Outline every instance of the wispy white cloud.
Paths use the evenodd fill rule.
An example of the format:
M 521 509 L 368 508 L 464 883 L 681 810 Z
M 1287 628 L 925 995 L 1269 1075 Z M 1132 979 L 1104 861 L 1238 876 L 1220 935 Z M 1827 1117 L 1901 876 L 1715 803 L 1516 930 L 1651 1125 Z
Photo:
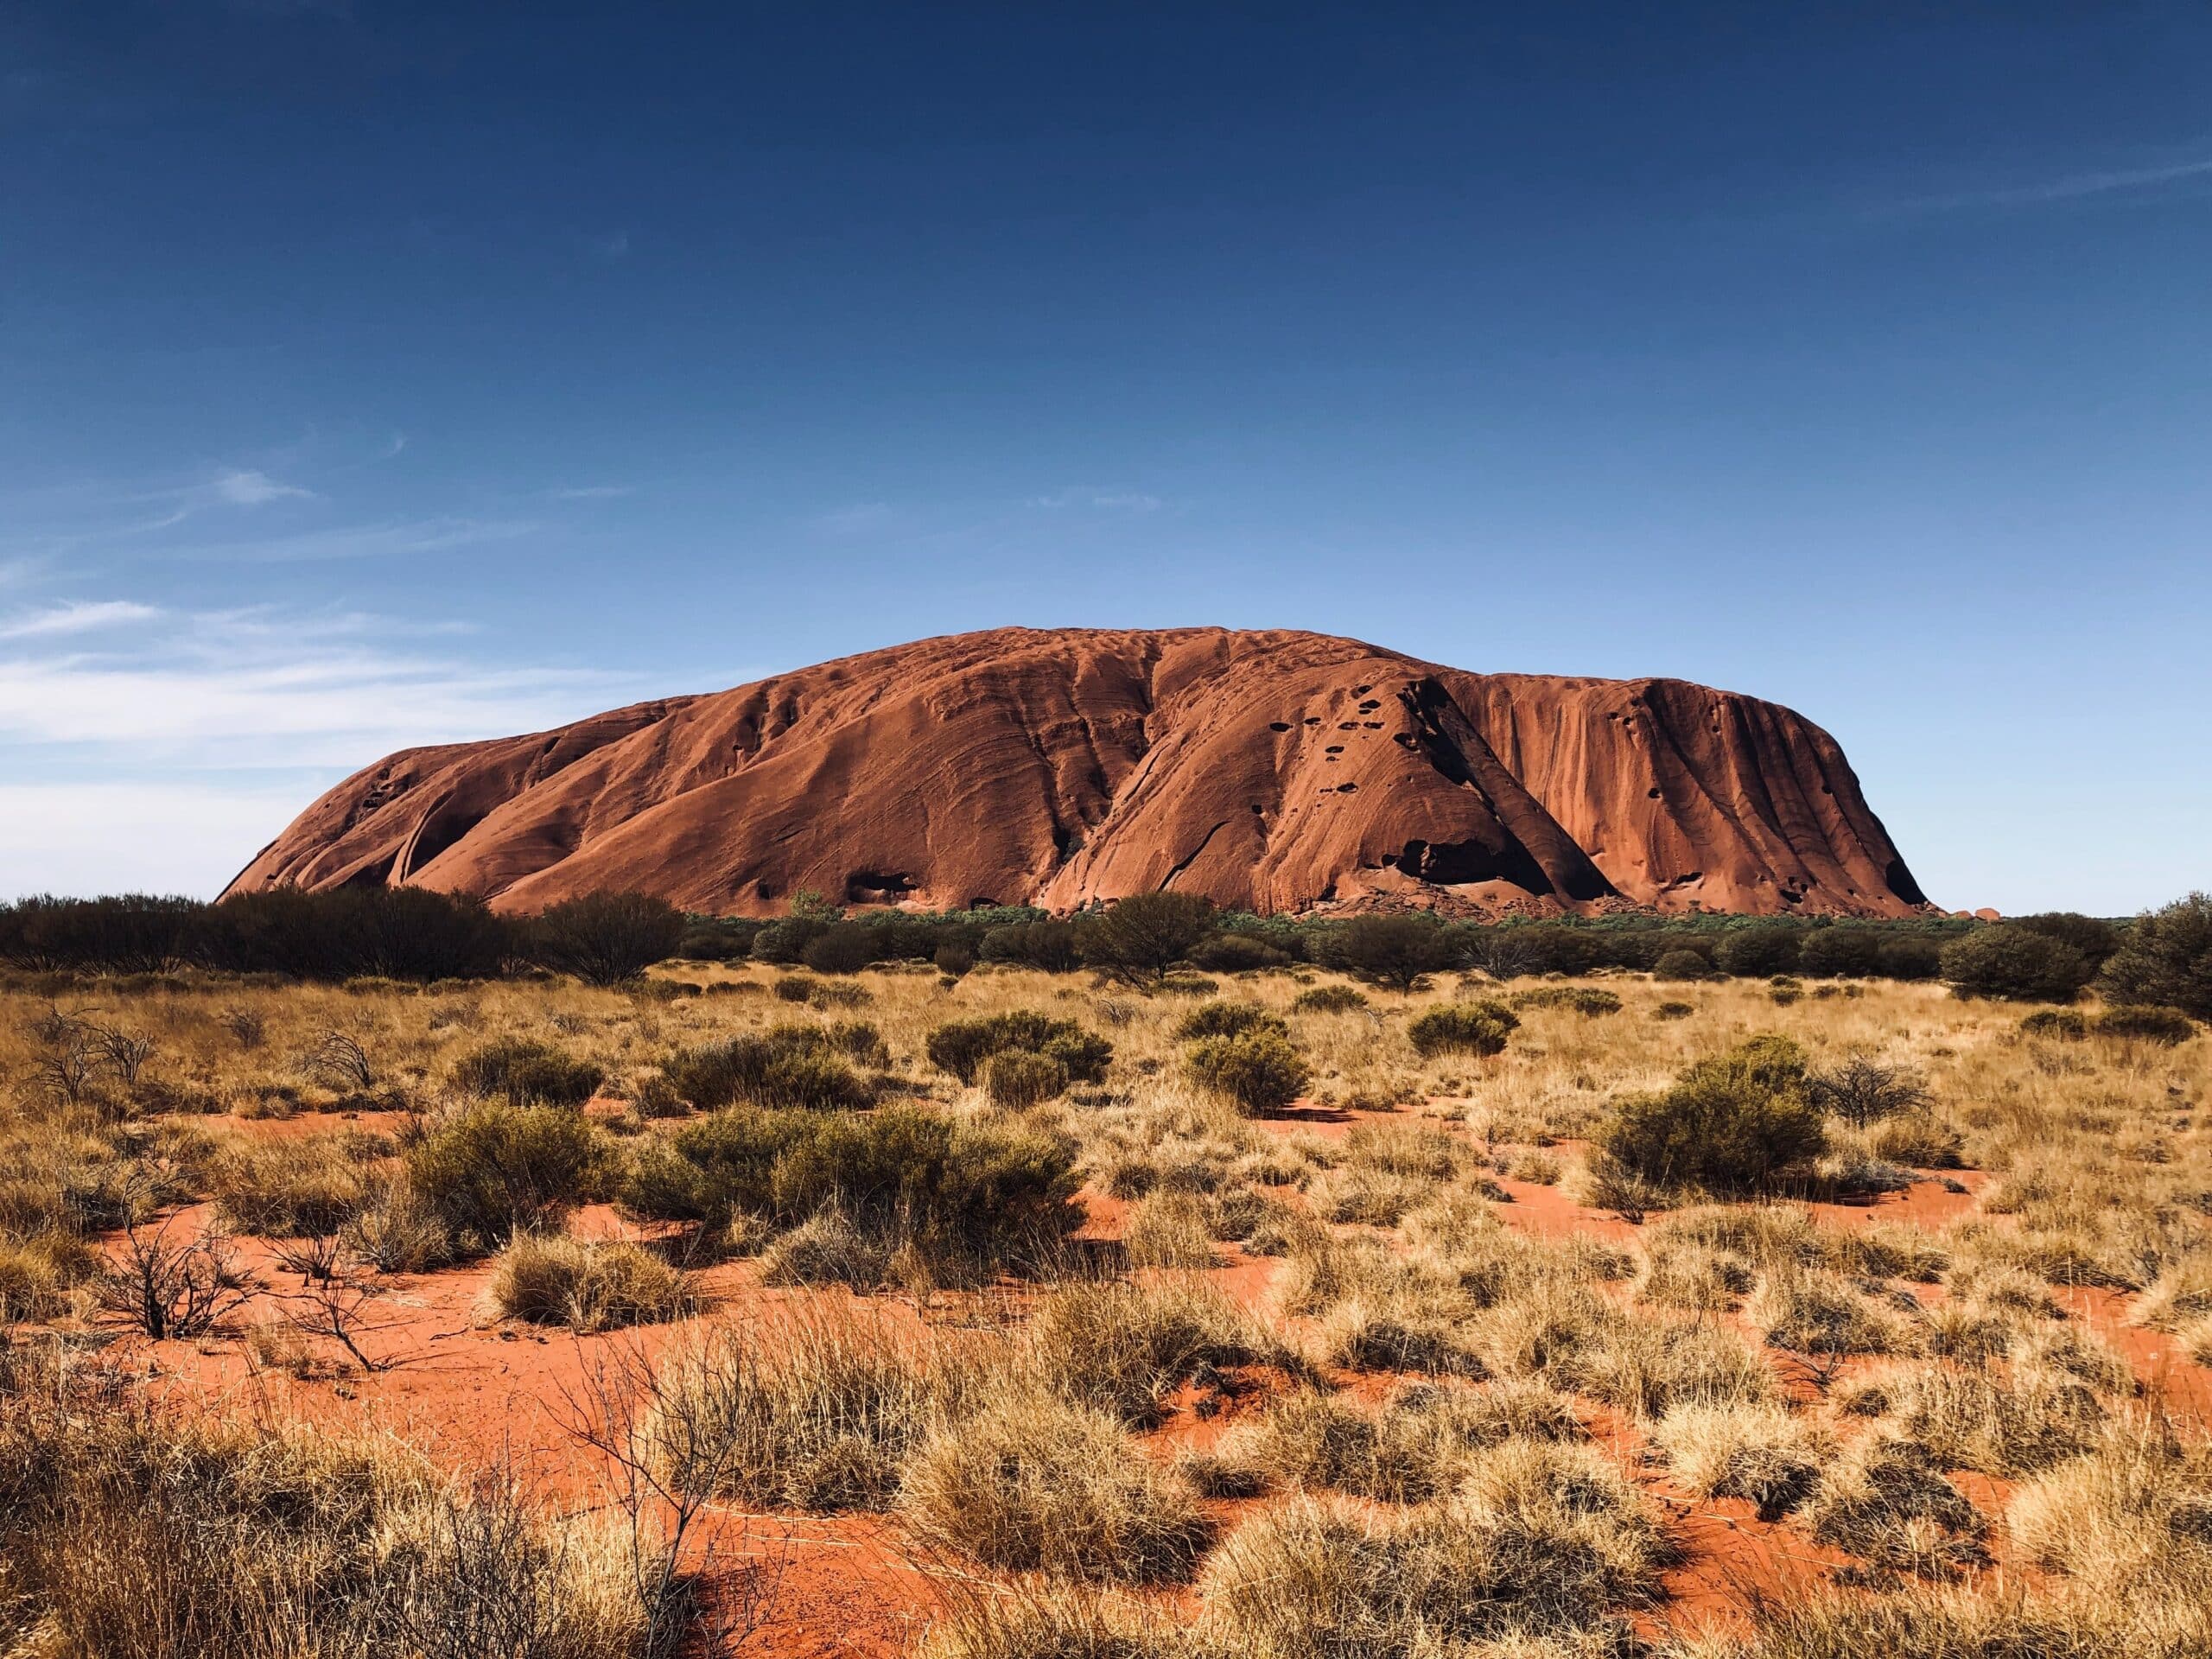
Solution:
M 257 469 L 241 469 L 226 473 L 215 480 L 212 487 L 218 499 L 232 505 L 255 506 L 288 499 L 314 499 L 314 493 L 305 488 L 280 482 Z
M 162 614 L 156 607 L 131 601 L 67 601 L 0 621 L 0 639 L 20 639 L 76 634 L 149 620 Z
M 1908 209 L 1921 211 L 2056 203 L 2127 193 L 2150 194 L 2167 187 L 2201 180 L 2212 181 L 2212 157 L 2191 157 L 2158 165 L 2081 172 L 2018 186 L 1971 191 L 1916 199 L 1903 205 Z
M 634 493 L 634 486 L 627 485 L 595 485 L 559 488 L 551 492 L 552 499 L 564 500 L 587 500 L 613 499 L 626 496 Z
M 439 517 L 397 523 L 334 526 L 272 537 L 204 543 L 171 550 L 176 556 L 247 563 L 296 563 L 393 557 L 445 551 L 513 539 L 531 533 L 539 527 L 532 521 L 457 517 Z
M 601 708 L 632 686 L 628 677 L 600 671 L 490 666 L 426 652 L 420 641 L 454 631 L 448 624 L 401 624 L 361 613 L 306 613 L 270 608 L 172 616 L 128 652 L 65 647 L 0 660 L 0 751 L 13 754 L 0 768 L 26 778 L 64 766 L 176 771 L 359 766 L 388 749 L 534 730 Z
M 595 238 L 592 241 L 593 252 L 600 258 L 611 263 L 626 258 L 631 251 L 631 237 L 627 230 L 624 229 Z
M 1031 506 L 1050 510 L 1086 509 L 1097 511 L 1147 512 L 1158 510 L 1164 505 L 1159 497 L 1128 489 L 1092 486 L 1072 486 L 1046 495 L 1032 498 Z

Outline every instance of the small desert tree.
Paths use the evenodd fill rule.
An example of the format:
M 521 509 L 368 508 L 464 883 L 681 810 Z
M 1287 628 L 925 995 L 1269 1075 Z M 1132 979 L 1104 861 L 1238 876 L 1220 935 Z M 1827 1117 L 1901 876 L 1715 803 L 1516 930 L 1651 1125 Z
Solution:
M 686 928 L 683 914 L 664 899 L 639 893 L 594 893 L 549 907 L 529 924 L 526 933 L 531 957 L 544 967 L 572 974 L 591 984 L 610 984 L 637 977 L 647 968 L 676 954 Z
M 1999 923 L 1981 927 L 1946 944 L 1941 957 L 1942 977 L 1960 995 L 2021 1001 L 2071 1001 L 2087 984 L 2094 971 L 2088 960 L 2077 947 L 2044 932 L 2018 925 Z
M 1331 946 L 1332 962 L 1374 983 L 1403 992 L 1411 991 L 1426 975 L 1452 967 L 1457 952 L 1444 927 L 1433 916 L 1370 915 L 1356 918 L 1344 927 Z
M 2212 895 L 2197 893 L 2139 918 L 2104 968 L 2099 988 L 2114 1002 L 2158 1005 L 2177 1008 L 2202 1020 L 2212 1020 Z
M 1079 947 L 1086 964 L 1135 987 L 1155 986 L 1210 931 L 1215 911 L 1211 901 L 1198 895 L 1161 892 L 1133 895 L 1083 919 L 1078 929 Z

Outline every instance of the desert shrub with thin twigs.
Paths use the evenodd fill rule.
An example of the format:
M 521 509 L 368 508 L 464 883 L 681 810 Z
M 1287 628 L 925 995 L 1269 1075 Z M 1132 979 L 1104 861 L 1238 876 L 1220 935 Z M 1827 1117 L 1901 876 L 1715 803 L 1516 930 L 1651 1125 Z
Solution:
M 810 1511 L 886 1509 L 895 1499 L 905 1460 L 933 1429 L 962 1413 L 986 1372 L 974 1349 L 901 1330 L 858 1307 L 799 1309 L 753 1328 L 727 1326 L 701 1332 L 681 1347 L 666 1370 L 643 1432 L 657 1465 L 671 1487 Z
M 563 1235 L 520 1234 L 495 1259 L 485 1294 L 488 1305 L 500 1315 L 535 1324 L 563 1325 L 583 1333 L 677 1319 L 691 1311 L 696 1301 L 680 1272 L 639 1245 L 625 1240 L 587 1241 Z
M 934 1431 L 909 1458 L 901 1480 L 901 1511 L 924 1540 L 999 1569 L 1047 1572 L 1066 1578 L 1119 1582 L 1174 1581 L 1189 1577 L 1211 1540 L 1212 1529 L 1182 1477 L 1147 1456 L 1112 1414 L 1048 1393 L 1016 1389 Z

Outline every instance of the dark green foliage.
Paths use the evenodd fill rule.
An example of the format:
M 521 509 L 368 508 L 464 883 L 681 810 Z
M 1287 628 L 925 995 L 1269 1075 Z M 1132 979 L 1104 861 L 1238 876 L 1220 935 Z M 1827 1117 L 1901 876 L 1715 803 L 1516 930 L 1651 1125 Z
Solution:
M 2212 1020 L 2212 895 L 2197 893 L 2139 918 L 2130 928 L 2122 944 L 2105 963 L 2100 988 L 2109 1001 L 2174 1007 L 2198 1020 Z
M 1229 973 L 1246 972 L 1287 966 L 1294 960 L 1286 951 L 1249 932 L 1217 931 L 1202 939 L 1187 952 L 1187 959 L 1192 967 L 1207 972 Z
M 1555 924 L 1509 924 L 1483 930 L 1471 944 L 1470 959 L 1497 978 L 1585 974 L 1599 963 L 1602 944 L 1593 931 Z
M 525 925 L 524 934 L 531 960 L 554 971 L 572 974 L 590 984 L 613 984 L 639 976 L 646 968 L 675 954 L 686 926 L 683 914 L 662 899 L 639 893 L 600 893 L 579 896 L 542 912 Z
M 2099 1014 L 2094 1027 L 2098 1036 L 2139 1040 L 2173 1047 L 2189 1040 L 2196 1030 L 2193 1020 L 2177 1010 L 2140 1004 L 2126 1004 L 2109 1008 Z
M 1141 988 L 1155 986 L 1211 929 L 1215 912 L 1211 901 L 1198 895 L 1159 892 L 1130 895 L 1105 910 L 1086 915 L 1077 926 L 1077 944 L 1084 963 L 1109 976 Z
M 1511 1032 L 1519 1027 L 1519 1018 L 1502 1003 L 1489 1000 L 1440 1006 L 1428 1010 L 1409 1023 L 1407 1034 L 1416 1052 L 1425 1058 L 1448 1052 L 1491 1057 L 1503 1052 Z
M 1426 975 L 1452 968 L 1460 958 L 1454 939 L 1434 916 L 1422 915 L 1370 915 L 1354 918 L 1330 938 L 1324 956 L 1328 965 L 1345 969 L 1381 986 L 1409 992 Z
M 1795 971 L 1808 931 L 1796 924 L 1737 925 L 1724 932 L 1715 948 L 1714 963 L 1725 971 L 1738 977 L 1763 977 Z
M 1656 1004 L 1652 1010 L 1652 1017 L 1656 1020 L 1669 1020 L 1689 1017 L 1696 1012 L 1694 1005 L 1677 1001 L 1666 1001 Z
M 1059 1061 L 1046 1054 L 1012 1049 L 991 1056 L 982 1074 L 985 1093 L 994 1106 L 1020 1111 L 1060 1095 L 1069 1083 L 1066 1069 Z
M 1658 957 L 1652 969 L 1655 977 L 1666 981 L 1696 981 L 1711 977 L 1714 971 L 1713 964 L 1706 956 L 1696 950 L 1684 948 L 1667 950 Z
M 816 972 L 829 974 L 853 974 L 879 959 L 880 936 L 874 930 L 859 922 L 842 921 L 831 924 L 810 938 L 799 951 L 799 961 Z
M 1081 1223 L 1073 1145 L 1059 1137 L 957 1122 L 940 1114 L 899 1106 L 866 1114 L 823 1114 L 738 1108 L 687 1123 L 665 1142 L 642 1150 L 623 1195 L 626 1209 L 645 1218 L 725 1224 L 741 1214 L 792 1226 L 832 1207 L 865 1228 L 895 1232 L 934 1251 L 994 1261 L 1029 1243 L 1063 1236 Z
M 2088 961 L 2093 969 L 2101 969 L 2120 947 L 2124 938 L 2123 930 L 2108 921 L 2075 912 L 2061 912 L 2039 913 L 2006 918 L 2005 925 L 2030 930 L 2074 947 Z
M 1582 986 L 1546 986 L 1515 994 L 1509 1001 L 1514 1009 L 1548 1008 L 1567 1008 L 1586 1017 L 1595 1018 L 1619 1012 L 1624 1004 L 1616 994 L 1601 988 Z
M 588 1124 L 573 1109 L 546 1106 L 519 1107 L 503 1102 L 487 1102 L 460 1111 L 435 1125 L 405 1154 L 410 1187 L 433 1208 L 458 1241 L 479 1251 L 497 1249 L 514 1230 L 550 1226 L 592 1190 L 601 1166 L 601 1143 Z
M 1938 977 L 1941 971 L 1941 942 L 1927 933 L 1884 932 L 1877 956 L 1877 970 L 1881 976 L 1905 982 L 1928 981 Z
M 2072 1009 L 2043 1009 L 2026 1016 L 2020 1021 L 2020 1029 L 2024 1034 L 2056 1040 L 2077 1041 L 2085 1039 L 2088 1033 L 2088 1021 L 2083 1014 Z
M 1878 928 L 1846 924 L 1815 928 L 1807 934 L 1799 953 L 1796 972 L 1815 978 L 1871 977 L 1880 974 L 1884 933 Z
M 857 1109 L 872 1103 L 873 1085 L 854 1071 L 851 1061 L 880 1065 L 887 1058 L 875 1028 L 863 1020 L 823 1026 L 780 1025 L 760 1034 L 746 1034 L 676 1054 L 664 1066 L 677 1093 L 696 1107 L 710 1111 L 741 1101 L 768 1107 L 816 1109 Z
M 1244 1112 L 1258 1114 L 1277 1111 L 1289 1105 L 1304 1090 L 1310 1074 L 1305 1061 L 1284 1037 L 1271 1030 L 1254 1029 L 1230 1035 L 1210 1037 L 1189 1045 L 1185 1060 L 1190 1076 L 1198 1086 L 1229 1099 Z
M 1203 1004 L 1185 1014 L 1173 1030 L 1174 1039 L 1185 1042 L 1203 1038 L 1232 1035 L 1250 1031 L 1270 1031 L 1287 1039 L 1289 1029 L 1285 1022 L 1268 1010 L 1250 1003 L 1216 1001 Z
M 786 966 L 798 964 L 808 944 L 828 930 L 830 924 L 817 918 L 791 916 L 769 923 L 753 935 L 751 954 L 755 960 Z
M 1059 1062 L 1071 1082 L 1101 1083 L 1112 1057 L 1112 1043 L 1089 1033 L 1073 1020 L 1060 1020 L 1031 1010 L 1015 1010 L 1000 1014 L 947 1023 L 931 1033 L 925 1047 L 931 1063 L 971 1086 L 980 1080 L 984 1065 L 995 1054 L 1016 1050 L 1046 1055 Z
M 1826 1147 L 1821 1110 L 1808 1096 L 1808 1079 L 1802 1051 L 1786 1039 L 1768 1035 L 1691 1066 L 1664 1092 L 1633 1096 L 1622 1102 L 1595 1137 L 1599 1148 L 1618 1164 L 1646 1180 L 1665 1185 L 1694 1185 L 1721 1192 L 1759 1190 L 1812 1162 Z
M 1349 1012 L 1369 1007 L 1369 999 L 1356 988 L 1341 985 L 1322 985 L 1300 992 L 1292 1003 L 1294 1012 L 1330 1014 Z
M 1014 924 L 991 928 L 982 937 L 981 953 L 982 960 L 1007 963 L 1052 973 L 1071 972 L 1083 964 L 1075 926 L 1058 920 Z
M 753 940 L 765 924 L 748 918 L 690 917 L 673 955 L 679 960 L 706 962 L 727 962 L 744 959 L 750 955 Z
M 959 978 L 972 971 L 976 964 L 976 957 L 973 950 L 963 944 L 949 943 L 939 947 L 933 957 L 933 964 L 942 974 L 953 978 Z
M 591 1098 L 603 1079 L 602 1069 L 592 1063 L 575 1059 L 551 1046 L 533 1040 L 509 1038 L 486 1044 L 465 1055 L 454 1068 L 454 1085 L 478 1097 L 497 1096 L 516 1104 L 580 1105 Z
M 2071 1001 L 2088 983 L 2094 970 L 2079 949 L 2043 932 L 2005 922 L 1986 925 L 1947 944 L 1942 951 L 1942 976 L 1961 995 L 2020 1001 Z

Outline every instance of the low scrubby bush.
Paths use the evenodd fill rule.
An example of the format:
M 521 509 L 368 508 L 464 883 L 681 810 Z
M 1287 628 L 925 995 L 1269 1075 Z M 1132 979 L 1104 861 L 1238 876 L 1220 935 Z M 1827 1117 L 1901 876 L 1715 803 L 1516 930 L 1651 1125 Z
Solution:
M 899 1106 L 860 1116 L 736 1107 L 686 1123 L 664 1143 L 642 1149 L 624 1187 L 625 1207 L 641 1217 L 725 1226 L 741 1216 L 794 1227 L 832 1209 L 876 1236 L 911 1245 L 944 1264 L 997 1262 L 1058 1238 L 1080 1224 L 1073 1147 L 1056 1136 L 957 1121 L 940 1114 Z
M 994 1105 L 1014 1110 L 1027 1109 L 1059 1095 L 1069 1084 L 1068 1071 L 1060 1060 L 1050 1055 L 1012 1049 L 992 1056 L 985 1065 L 982 1080 L 986 1096 Z
M 1343 985 L 1321 985 L 1302 991 L 1293 1000 L 1292 1009 L 1298 1013 L 1333 1014 L 1351 1012 L 1369 1007 L 1369 999 L 1356 988 Z
M 1520 1025 L 1517 1016 L 1499 1002 L 1487 1001 L 1446 1005 L 1429 1009 L 1408 1024 L 1407 1034 L 1417 1053 L 1426 1058 L 1446 1053 L 1460 1053 L 1487 1057 L 1503 1052 L 1512 1032 Z
M 1942 949 L 1941 976 L 1961 996 L 2018 1001 L 2073 1001 L 2095 972 L 2088 959 L 2074 944 L 2026 926 L 1995 922 L 1952 941 Z
M 779 1025 L 760 1034 L 746 1034 L 677 1054 L 664 1068 L 677 1095 L 702 1109 L 712 1110 L 740 1102 L 767 1107 L 828 1110 L 861 1109 L 875 1097 L 872 1084 L 853 1069 L 853 1058 L 880 1063 L 886 1056 L 876 1028 L 862 1020 L 825 1026 Z
M 2137 1040 L 2164 1046 L 2176 1046 L 2189 1040 L 2196 1030 L 2195 1021 L 2177 1009 L 2145 1005 L 2123 1005 L 2105 1009 L 2097 1017 L 2093 1027 L 2096 1036 Z
M 1564 1008 L 1586 1017 L 1595 1018 L 1619 1012 L 1624 1005 L 1618 996 L 1611 991 L 1587 986 L 1544 986 L 1517 993 L 1510 999 L 1510 1007 L 1516 1010 Z
M 2212 1020 L 2212 895 L 2197 893 L 2136 918 L 2118 949 L 2103 965 L 2099 986 L 2111 1001 L 2171 1007 L 2199 1020 Z
M 2044 1009 L 2027 1015 L 2021 1020 L 2019 1028 L 2024 1035 L 2063 1041 L 2079 1041 L 2086 1039 L 2089 1030 L 2088 1020 L 2082 1013 L 2070 1009 Z
M 502 1102 L 486 1102 L 452 1114 L 435 1124 L 405 1154 L 408 1185 L 441 1218 L 457 1241 L 479 1251 L 497 1249 L 513 1233 L 550 1227 L 588 1195 L 603 1172 L 605 1156 L 599 1136 L 574 1109 L 546 1106 L 518 1107 Z
M 486 1044 L 464 1055 L 454 1068 L 454 1086 L 479 1097 L 499 1096 L 518 1105 L 538 1103 L 578 1107 L 592 1097 L 604 1077 L 601 1066 L 573 1058 L 552 1046 L 529 1039 L 506 1038 Z
M 495 1259 L 485 1296 L 498 1314 L 535 1324 L 561 1325 L 585 1333 L 676 1319 L 690 1310 L 693 1300 L 680 1273 L 643 1248 L 628 1241 L 589 1242 L 563 1235 L 520 1234 Z
M 1027 1010 L 1015 1010 L 995 1015 L 950 1022 L 933 1030 L 925 1041 L 925 1051 L 931 1063 L 971 1086 L 980 1081 L 985 1064 L 995 1055 L 1014 1051 L 1045 1055 L 1059 1063 L 1070 1081 L 1093 1084 L 1103 1081 L 1112 1056 L 1111 1041 L 1086 1032 L 1078 1023 Z
M 1719 1192 L 1757 1190 L 1809 1165 L 1827 1147 L 1820 1109 L 1808 1097 L 1802 1051 L 1785 1038 L 1763 1037 L 1688 1068 L 1670 1089 L 1622 1100 L 1594 1138 L 1600 1151 L 1639 1178 L 1665 1185 L 1689 1185 Z
M 683 914 L 664 899 L 639 893 L 597 893 L 582 895 L 550 907 L 524 924 L 524 938 L 531 959 L 553 971 L 571 974 L 592 985 L 614 984 L 639 976 L 647 968 L 676 954 L 687 928 Z
M 1268 1010 L 1252 1003 L 1217 1001 L 1206 1002 L 1185 1015 L 1175 1026 L 1173 1034 L 1176 1040 L 1185 1042 L 1207 1038 L 1236 1035 L 1249 1032 L 1267 1031 L 1287 1038 L 1289 1029 L 1285 1022 Z
M 1185 1068 L 1192 1081 L 1204 1090 L 1224 1097 L 1248 1114 L 1263 1114 L 1287 1108 L 1303 1091 L 1311 1075 L 1308 1066 L 1288 1040 L 1271 1030 L 1255 1029 L 1232 1035 L 1211 1037 L 1190 1044 L 1185 1052 Z

